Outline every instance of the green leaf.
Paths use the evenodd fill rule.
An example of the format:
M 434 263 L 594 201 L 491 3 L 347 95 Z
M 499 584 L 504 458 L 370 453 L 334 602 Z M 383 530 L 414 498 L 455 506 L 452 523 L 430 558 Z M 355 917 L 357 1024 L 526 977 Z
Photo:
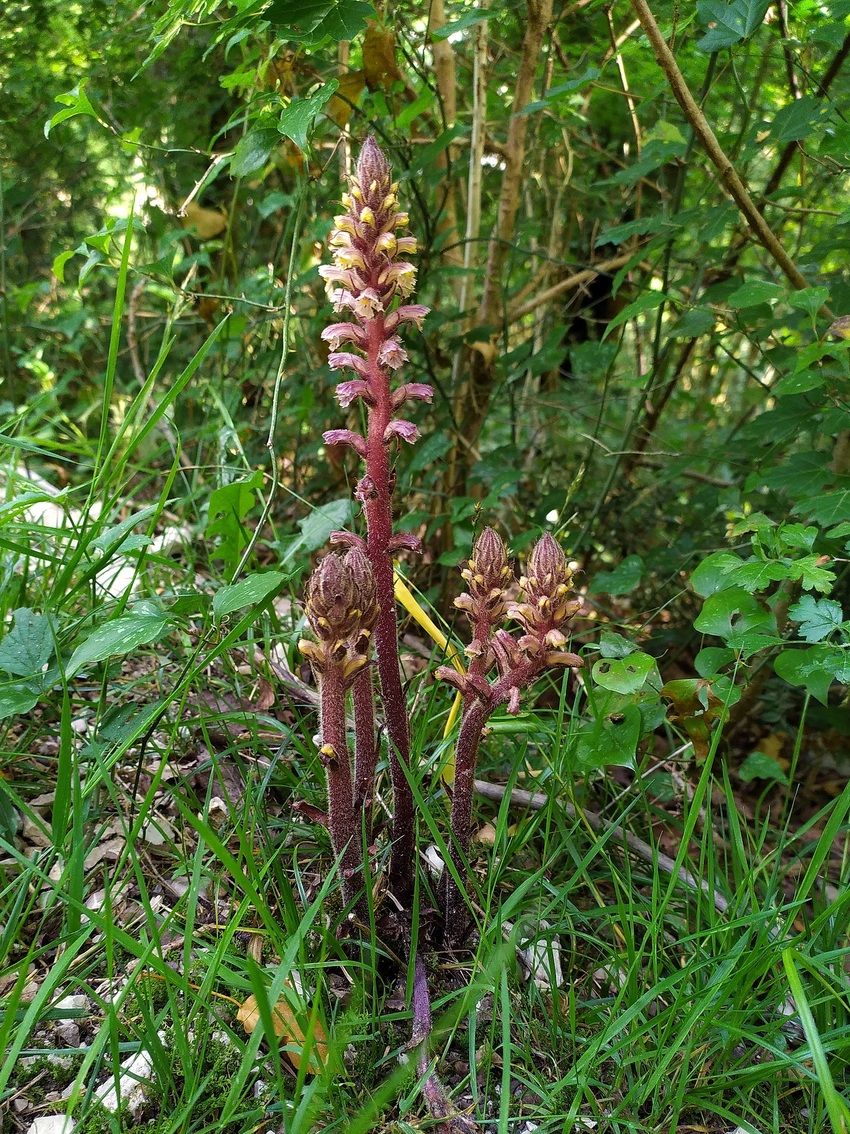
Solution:
M 831 108 L 828 102 L 810 95 L 804 95 L 781 108 L 774 118 L 769 128 L 769 137 L 778 144 L 783 145 L 807 138 L 818 123 L 831 114 Z M 805 289 L 806 291 L 826 293 L 824 299 L 817 303 L 815 312 L 829 296 L 828 289 L 821 287 Z
M 303 42 L 312 45 L 320 43 L 323 39 L 352 40 L 361 32 L 367 19 L 374 19 L 376 15 L 374 8 L 363 0 L 274 0 L 263 14 L 266 19 L 280 27 L 279 37 Z
M 208 540 L 215 535 L 221 538 L 216 557 L 222 558 L 228 563 L 236 563 L 249 539 L 243 523 L 248 513 L 257 503 L 256 491 L 263 484 L 263 473 L 259 470 L 247 478 L 234 481 L 217 489 L 211 494 L 205 536 Z
M 66 108 L 56 113 L 44 126 L 44 136 L 48 137 L 53 127 L 73 117 L 81 115 L 91 117 L 103 124 L 101 118 L 86 94 L 84 88 L 85 83 L 81 82 L 69 92 L 55 96 L 55 102 L 62 104 Z
M 669 299 L 668 293 L 657 291 L 651 291 L 641 296 L 635 301 L 628 305 L 609 322 L 602 337 L 603 342 L 612 330 L 631 319 L 646 312 L 655 310 Z
M 743 285 L 731 294 L 727 301 L 729 306 L 736 310 L 745 309 L 782 298 L 785 294 L 785 289 L 779 285 L 765 281 L 755 281 Z
M 53 273 L 61 283 L 65 283 L 65 267 L 69 260 L 78 254 L 79 249 L 65 251 L 57 255 L 54 260 L 52 266 Z
M 718 551 L 709 556 L 701 563 L 697 567 L 691 575 L 691 585 L 696 593 L 706 598 L 715 593 L 735 585 L 734 573 L 744 564 L 740 557 L 730 551 Z
M 352 502 L 350 498 L 340 498 L 314 509 L 298 523 L 302 533 L 287 545 L 281 557 L 283 563 L 291 559 L 297 554 L 306 555 L 326 545 L 332 531 L 343 528 L 349 523 L 352 513 Z
M 823 527 L 828 527 L 845 519 L 850 513 L 850 488 L 841 488 L 817 496 L 801 502 L 794 507 L 794 512 L 810 518 Z M 835 476 L 827 470 L 825 474 L 826 482 L 836 480 Z
M 644 567 L 642 558 L 638 555 L 630 555 L 610 572 L 598 572 L 594 577 L 590 585 L 591 593 L 605 593 L 614 596 L 630 593 L 638 586 L 643 574 Z
M 54 653 L 56 625 L 54 617 L 34 612 L 29 608 L 23 607 L 14 611 L 12 628 L 0 642 L 0 669 L 19 677 L 41 677 Z
M 150 505 L 134 513 L 118 524 L 111 526 L 90 542 L 90 546 L 103 552 L 122 548 L 125 539 L 130 533 L 134 527 L 147 522 L 158 510 L 158 505 Z
M 786 492 L 797 498 L 818 492 L 835 478 L 829 467 L 829 454 L 817 452 L 803 452 L 790 455 L 780 465 L 763 473 L 757 483 L 778 491 Z
M 694 622 L 694 626 L 700 633 L 714 635 L 724 640 L 730 648 L 749 654 L 782 640 L 776 635 L 776 627 L 773 615 L 743 588 L 734 587 L 719 592 L 707 598 L 702 611 Z
M 67 667 L 67 676 L 72 677 L 83 668 L 104 660 L 113 655 L 123 656 L 141 646 L 160 639 L 170 630 L 172 623 L 166 614 L 162 613 L 128 614 L 98 627 L 74 652 Z
M 631 703 L 623 707 L 622 712 L 585 723 L 578 729 L 576 738 L 575 769 L 580 775 L 608 765 L 634 767 L 637 748 L 640 741 L 642 720 L 639 708 Z
M 238 609 L 261 602 L 280 587 L 290 576 L 280 571 L 270 571 L 248 575 L 235 584 L 222 587 L 213 597 L 213 612 L 216 618 L 220 618 Z
M 790 578 L 795 578 L 796 574 L 793 566 L 776 560 L 764 560 L 752 558 L 735 571 L 734 578 L 735 585 L 743 588 L 748 592 L 753 593 L 767 589 L 772 582 L 780 581 Z
M 636 693 L 641 689 L 655 665 L 655 659 L 644 653 L 637 652 L 620 659 L 602 659 L 596 662 L 592 668 L 592 675 L 597 684 L 608 690 L 627 695 Z
M 0 684 L 0 719 L 21 715 L 29 712 L 36 704 L 42 695 L 43 691 L 29 683 L 21 682 Z
M 743 761 L 739 770 L 739 777 L 743 782 L 748 783 L 756 779 L 780 782 L 787 785 L 789 781 L 778 760 L 763 751 L 756 749 Z
M 600 636 L 599 649 L 602 658 L 623 658 L 637 651 L 637 647 L 622 635 L 608 631 L 603 631 Z
M 483 21 L 492 18 L 493 13 L 483 9 L 472 9 L 464 14 L 461 18 L 433 31 L 430 36 L 435 40 L 443 40 L 456 33 Z
M 780 653 L 774 661 L 774 668 L 777 675 L 790 684 L 797 686 L 804 686 L 808 693 L 826 706 L 828 698 L 828 691 L 834 679 L 835 663 L 835 650 L 829 646 L 819 645 L 807 649 L 787 650 Z
M 725 666 L 734 661 L 736 654 L 733 649 L 726 647 L 704 647 L 698 652 L 693 665 L 700 677 L 707 678 L 714 676 Z
M 680 317 L 670 331 L 670 336 L 674 338 L 697 338 L 712 330 L 716 322 L 716 316 L 714 312 L 706 308 L 693 308 Z
M 730 47 L 751 35 L 763 22 L 770 0 L 698 0 L 697 10 L 701 23 L 709 29 L 707 33 L 697 44 L 698 49 L 707 53 L 712 53 Z
M 307 149 L 307 135 L 317 116 L 324 108 L 338 87 L 337 80 L 330 80 L 312 95 L 307 98 L 294 100 L 279 114 L 278 131 L 288 137 L 303 151 Z
M 618 246 L 635 235 L 644 235 L 666 230 L 672 233 L 680 227 L 664 215 L 650 215 L 626 223 L 617 225 L 603 232 L 595 241 L 595 247 L 598 248 L 607 244 Z
M 840 604 L 831 600 L 816 600 L 812 595 L 804 595 L 799 602 L 789 609 L 789 616 L 794 621 L 800 623 L 800 632 L 805 641 L 812 643 L 821 641 L 835 630 L 840 628 L 843 622 L 843 612 Z
M 772 393 L 778 396 L 783 396 L 804 393 L 819 388 L 824 385 L 825 377 L 822 371 L 811 369 L 806 369 L 798 373 L 784 376 L 772 389 Z
M 835 580 L 835 573 L 821 565 L 821 556 L 811 555 L 798 560 L 793 566 L 794 570 L 791 578 L 801 580 L 802 587 L 807 590 L 815 590 L 821 593 L 830 593 Z
M 262 168 L 268 161 L 272 153 L 279 144 L 280 135 L 277 130 L 269 128 L 253 128 L 239 142 L 230 163 L 230 170 L 233 176 L 238 177 L 248 176 Z
M 787 300 L 791 307 L 801 309 L 813 316 L 817 314 L 821 307 L 829 301 L 830 295 L 829 289 L 824 286 L 816 286 L 789 292 Z M 793 105 L 799 105 L 802 99 Z

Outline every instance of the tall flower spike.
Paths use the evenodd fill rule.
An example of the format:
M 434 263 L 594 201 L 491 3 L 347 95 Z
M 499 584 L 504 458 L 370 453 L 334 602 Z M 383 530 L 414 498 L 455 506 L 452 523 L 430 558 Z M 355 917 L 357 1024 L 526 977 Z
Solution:
M 486 527 L 476 541 L 471 559 L 461 573 L 469 588 L 455 600 L 455 606 L 465 612 L 473 626 L 473 640 L 466 652 L 471 659 L 471 672 L 486 673 L 488 668 L 488 646 L 493 628 L 502 621 L 507 611 L 507 589 L 515 578 L 507 562 L 507 551 L 501 538 L 492 528 Z
M 392 529 L 393 460 L 401 442 L 414 443 L 420 433 L 415 424 L 395 415 L 406 401 L 429 401 L 434 393 L 428 385 L 401 382 L 394 388 L 395 375 L 409 359 L 401 337 L 410 324 L 419 329 L 429 308 L 407 301 L 415 285 L 415 268 L 408 258 L 416 252 L 416 238 L 405 234 L 410 218 L 400 208 L 390 165 L 373 137 L 363 144 L 348 193 L 343 196 L 344 213 L 336 217 L 329 241 L 334 263 L 320 269 L 338 311 L 345 311 L 349 321 L 333 323 L 322 336 L 331 346 L 330 368 L 354 372 L 337 386 L 337 399 L 344 408 L 359 400 L 367 413 L 366 436 L 340 428 L 324 434 L 327 444 L 349 444 L 365 462 L 365 471 L 356 484 L 355 496 L 363 506 L 367 530 L 366 553 L 373 572 L 378 613 L 374 636 L 388 742 L 388 754 L 393 790 L 393 819 L 390 881 L 395 897 L 406 907 L 412 899 L 415 853 L 413 793 L 409 781 L 410 743 L 406 701 L 399 668 L 397 623 L 393 587 L 393 552 L 398 548 Z M 358 755 L 357 798 L 363 798 L 368 789 L 359 771 L 366 768 L 367 746 L 364 742 L 362 763 Z M 362 673 L 354 692 L 367 705 L 366 679 Z

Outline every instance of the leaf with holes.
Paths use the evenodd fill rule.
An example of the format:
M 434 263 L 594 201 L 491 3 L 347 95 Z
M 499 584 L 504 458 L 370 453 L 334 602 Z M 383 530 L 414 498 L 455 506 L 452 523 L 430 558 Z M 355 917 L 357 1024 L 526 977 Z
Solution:
M 700 633 L 714 635 L 724 640 L 730 648 L 741 651 L 746 656 L 770 645 L 780 642 L 773 615 L 743 588 L 735 587 L 712 595 L 706 601 L 700 614 L 694 622 L 694 626 Z
M 633 694 L 640 690 L 653 670 L 655 662 L 652 657 L 644 653 L 637 652 L 620 659 L 602 659 L 596 662 L 592 669 L 592 675 L 597 684 L 608 690 L 623 694 Z

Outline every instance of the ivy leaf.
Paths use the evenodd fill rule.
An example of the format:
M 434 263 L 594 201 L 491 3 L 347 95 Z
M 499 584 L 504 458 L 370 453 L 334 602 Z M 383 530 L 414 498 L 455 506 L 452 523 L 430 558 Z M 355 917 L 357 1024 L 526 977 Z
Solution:
M 705 647 L 698 652 L 694 662 L 694 667 L 699 675 L 704 678 L 714 677 L 724 666 L 735 660 L 735 651 L 727 647 Z
M 372 5 L 361 0 L 274 0 L 264 13 L 265 18 L 286 32 L 285 36 L 279 33 L 280 37 L 314 45 L 326 38 L 341 40 L 353 40 L 364 27 L 367 19 L 374 19 L 376 14 Z
M 592 668 L 592 675 L 597 684 L 608 690 L 626 695 L 634 694 L 641 689 L 655 665 L 654 659 L 645 653 L 637 652 L 620 659 L 599 659 Z
M 620 713 L 604 716 L 594 721 L 583 724 L 578 731 L 575 758 L 575 769 L 580 775 L 607 765 L 634 767 L 637 747 L 640 740 L 642 719 L 639 708 L 635 705 L 625 705 Z
M 698 0 L 697 9 L 700 20 L 709 30 L 705 36 L 697 42 L 697 47 L 704 52 L 711 53 L 730 47 L 751 35 L 763 22 L 770 0 L 706 0 Z
M 700 614 L 694 622 L 694 626 L 700 633 L 714 635 L 724 640 L 730 648 L 741 651 L 746 655 L 782 640 L 776 634 L 776 627 L 773 615 L 743 588 L 736 587 L 713 594 L 707 599 Z
M 317 116 L 324 108 L 339 86 L 337 80 L 330 80 L 312 95 L 307 98 L 294 100 L 279 113 L 278 132 L 288 137 L 303 151 L 307 149 L 307 135 Z
M 806 287 L 798 291 L 791 291 L 788 296 L 788 302 L 791 307 L 803 310 L 812 316 L 816 315 L 822 306 L 827 303 L 830 297 L 829 289 L 824 286 Z M 790 105 L 797 107 L 805 99 L 801 99 Z M 819 101 L 818 106 L 823 107 Z
M 789 609 L 789 617 L 800 624 L 800 632 L 805 641 L 813 643 L 821 641 L 843 624 L 843 612 L 840 604 L 831 600 L 816 600 L 812 595 L 804 595 L 799 602 Z
M 623 636 L 613 632 L 603 631 L 600 637 L 599 650 L 602 658 L 623 658 L 637 651 L 635 645 Z
M 735 585 L 734 576 L 736 572 L 744 563 L 739 556 L 729 551 L 719 551 L 707 557 L 694 571 L 691 576 L 691 585 L 698 594 L 705 598 L 717 592 Z
M 835 663 L 835 650 L 829 646 L 819 645 L 806 649 L 788 650 L 781 652 L 774 660 L 774 670 L 778 676 L 792 685 L 805 687 L 808 693 L 823 704 L 827 705 L 828 691 L 834 679 Z
M 36 613 L 29 608 L 23 607 L 14 611 L 12 628 L 0 642 L 0 668 L 15 676 L 24 677 L 41 677 L 54 653 L 55 618 L 47 615 Z

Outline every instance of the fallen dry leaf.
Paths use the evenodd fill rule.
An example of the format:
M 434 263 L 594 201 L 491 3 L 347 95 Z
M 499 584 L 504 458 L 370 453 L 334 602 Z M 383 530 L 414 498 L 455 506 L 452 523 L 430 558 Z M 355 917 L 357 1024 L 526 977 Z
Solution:
M 272 1012 L 272 1017 L 275 1033 L 288 1048 L 285 1054 L 297 1070 L 299 1069 L 305 1041 L 305 1031 L 299 1022 L 298 1017 L 285 996 L 280 996 Z M 327 1063 L 329 1054 L 325 1033 L 320 1021 L 316 1019 L 309 1058 L 308 1071 L 314 1075 Z M 256 998 L 252 993 L 240 1006 L 237 1013 L 237 1018 L 248 1034 L 252 1033 L 260 1020 L 260 1011 Z
M 182 222 L 184 228 L 195 228 L 199 237 L 203 240 L 211 239 L 220 234 L 225 228 L 227 224 L 227 217 L 222 211 L 205 208 L 199 205 L 194 201 L 190 201 L 185 207 Z

